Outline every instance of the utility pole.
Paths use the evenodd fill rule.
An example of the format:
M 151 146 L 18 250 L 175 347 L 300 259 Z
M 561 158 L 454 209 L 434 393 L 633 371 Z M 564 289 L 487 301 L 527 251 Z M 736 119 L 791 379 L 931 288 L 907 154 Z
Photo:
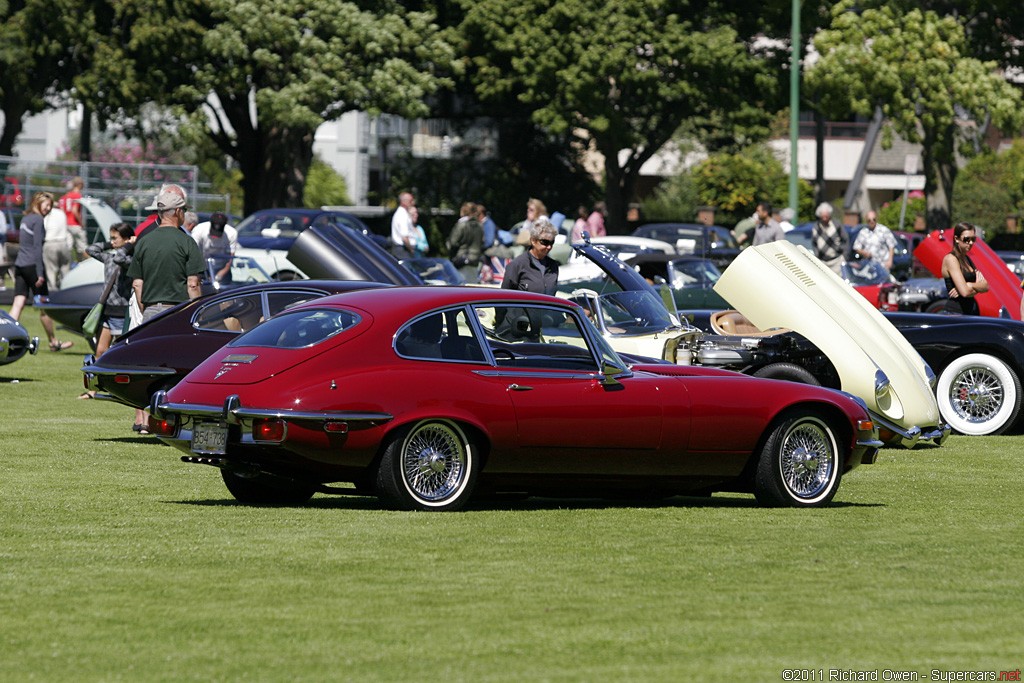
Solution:
M 798 187 L 798 157 L 799 121 L 800 45 L 800 0 L 792 0 L 791 56 L 790 97 L 790 167 L 788 193 L 788 206 L 795 212 L 794 223 L 798 222 L 799 218 Z

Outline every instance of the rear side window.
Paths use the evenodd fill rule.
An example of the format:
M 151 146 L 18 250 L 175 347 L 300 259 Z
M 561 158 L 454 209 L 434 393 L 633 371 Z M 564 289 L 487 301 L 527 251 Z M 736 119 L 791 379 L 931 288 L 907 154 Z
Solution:
M 395 348 L 399 355 L 408 358 L 479 363 L 485 360 L 484 354 L 477 336 L 464 308 L 432 313 L 415 319 L 408 324 L 396 335 Z
M 269 320 L 231 342 L 228 346 L 261 346 L 283 348 L 303 348 L 319 343 L 355 326 L 359 323 L 360 317 L 351 311 L 314 309 L 282 314 Z
M 259 293 L 255 293 L 227 299 L 222 299 L 204 306 L 195 316 L 193 324 L 197 329 L 238 332 L 243 332 L 256 326 L 263 318 L 262 298 Z

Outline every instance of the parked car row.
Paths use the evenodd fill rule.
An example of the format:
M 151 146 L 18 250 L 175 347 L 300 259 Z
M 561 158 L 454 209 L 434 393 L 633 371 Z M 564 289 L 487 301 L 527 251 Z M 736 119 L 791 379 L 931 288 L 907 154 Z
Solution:
M 180 305 L 121 337 L 101 359 L 83 366 L 86 382 L 102 398 L 152 410 L 152 432 L 183 452 L 182 461 L 217 467 L 229 492 L 239 500 L 256 503 L 301 503 L 316 493 L 377 495 L 393 508 L 457 510 L 478 494 L 609 495 L 668 495 L 744 490 L 768 505 L 817 506 L 831 501 L 844 474 L 873 461 L 882 444 L 941 444 L 952 428 L 964 434 L 999 433 L 1016 424 L 1020 411 L 1024 324 L 990 317 L 983 325 L 949 316 L 881 312 L 805 251 L 785 241 L 743 250 L 724 271 L 700 257 L 641 251 L 628 264 L 589 240 L 573 246 L 574 257 L 596 269 L 587 280 L 562 281 L 558 298 L 490 288 L 418 287 L 434 267 L 403 265 L 355 227 L 331 222 L 298 231 L 285 255 L 290 263 L 319 279 L 253 284 Z M 677 312 L 678 290 L 698 282 L 730 305 L 689 306 L 684 318 Z

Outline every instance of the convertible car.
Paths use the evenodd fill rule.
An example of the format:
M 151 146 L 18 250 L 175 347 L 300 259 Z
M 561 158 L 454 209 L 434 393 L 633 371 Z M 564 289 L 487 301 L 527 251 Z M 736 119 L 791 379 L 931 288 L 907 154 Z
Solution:
M 602 267 L 607 276 L 600 288 L 577 288 L 571 282 L 562 294 L 583 306 L 613 348 L 619 352 L 660 358 L 680 364 L 719 367 L 764 377 L 805 382 L 849 391 L 866 402 L 887 443 L 913 446 L 920 442 L 941 443 L 950 431 L 942 421 L 929 382 L 933 379 L 926 364 L 879 312 L 830 271 L 823 273 L 819 262 L 802 249 L 783 241 L 744 250 L 713 287 L 738 310 L 688 312 L 694 326 L 676 318 L 672 293 L 663 287 L 661 299 L 654 288 L 635 270 L 603 251 L 584 242 L 572 245 Z
M 153 434 L 184 452 L 184 462 L 217 466 L 230 493 L 241 502 L 301 504 L 316 492 L 373 494 L 398 509 L 457 510 L 482 491 L 558 495 L 668 495 L 729 490 L 753 492 L 761 504 L 806 507 L 828 504 L 846 471 L 873 461 L 881 442 L 863 402 L 843 392 L 793 383 L 759 379 L 725 371 L 660 363 L 629 365 L 598 334 L 579 307 L 557 298 L 509 290 L 415 287 L 352 292 L 302 304 L 263 323 L 216 352 L 169 392 L 158 392 L 151 405 Z
M 383 287 L 388 285 L 363 281 L 331 281 L 297 280 L 252 285 L 228 290 L 181 304 L 118 338 L 100 359 L 87 356 L 83 370 L 86 389 L 96 391 L 96 399 L 116 401 L 136 408 L 146 408 L 156 390 L 171 388 L 211 354 L 260 322 L 296 304 L 329 295 L 361 288 Z
M 5 311 L 0 310 L 0 366 L 15 362 L 27 354 L 35 354 L 38 348 L 39 337 L 30 337 L 28 331 Z
M 884 428 L 902 436 L 905 442 L 912 442 L 924 432 L 927 438 L 941 442 L 949 432 L 949 426 L 942 423 L 932 388 L 936 376 L 923 358 L 881 313 L 830 269 L 803 248 L 783 240 L 745 249 L 715 285 L 715 289 L 764 335 L 788 329 L 796 332 L 826 354 L 834 366 L 842 388 L 867 400 L 876 418 Z

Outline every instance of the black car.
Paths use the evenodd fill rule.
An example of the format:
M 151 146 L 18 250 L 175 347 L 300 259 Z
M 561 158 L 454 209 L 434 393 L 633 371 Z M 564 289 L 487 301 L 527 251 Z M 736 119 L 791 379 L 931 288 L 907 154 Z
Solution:
M 250 248 L 287 251 L 303 231 L 311 227 L 324 227 L 332 225 L 343 225 L 369 234 L 369 229 L 358 217 L 344 212 L 331 210 L 298 208 L 274 208 L 259 210 L 246 217 L 235 226 L 238 233 L 239 246 Z
M 634 236 L 660 240 L 673 245 L 679 255 L 692 255 L 712 260 L 720 268 L 726 268 L 739 253 L 740 248 L 730 229 L 720 226 L 689 223 L 651 223 L 640 226 L 633 231 Z

